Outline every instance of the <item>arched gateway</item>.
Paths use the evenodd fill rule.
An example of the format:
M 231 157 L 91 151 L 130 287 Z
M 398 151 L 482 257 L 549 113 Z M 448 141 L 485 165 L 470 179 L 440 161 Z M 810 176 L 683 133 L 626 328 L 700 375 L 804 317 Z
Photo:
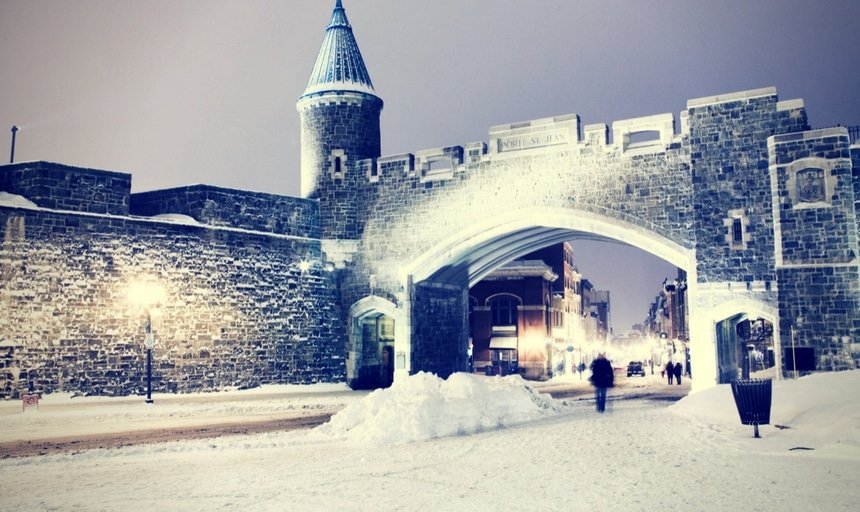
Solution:
M 766 317 L 773 326 L 777 364 L 786 332 L 792 331 L 794 344 L 816 348 L 818 369 L 854 368 L 860 356 L 858 261 L 857 178 L 851 178 L 860 153 L 844 128 L 810 130 L 802 100 L 779 101 L 774 87 L 691 100 L 677 122 L 673 113 L 581 127 L 579 116 L 568 115 L 490 128 L 489 141 L 380 157 L 379 116 L 383 102 L 375 93 L 342 6 L 337 3 L 308 86 L 297 105 L 302 119 L 302 182 L 305 197 L 319 200 L 324 251 L 342 271 L 340 291 L 344 306 L 352 305 L 346 325 L 354 325 L 367 301 L 384 300 L 392 309 L 396 376 L 423 370 L 445 375 L 467 368 L 468 288 L 493 270 L 517 257 L 558 242 L 584 237 L 611 240 L 636 246 L 687 271 L 690 324 L 690 350 L 698 388 L 724 380 L 718 341 L 722 332 L 733 332 L 744 319 Z M 352 376 L 364 364 L 351 336 Z

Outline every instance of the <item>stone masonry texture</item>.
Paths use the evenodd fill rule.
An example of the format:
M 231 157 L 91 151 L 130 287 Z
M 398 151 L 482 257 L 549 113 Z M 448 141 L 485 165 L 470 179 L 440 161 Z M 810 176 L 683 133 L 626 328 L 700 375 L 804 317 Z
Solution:
M 153 391 L 158 392 L 214 391 L 228 387 L 250 387 L 268 383 L 342 382 L 346 377 L 340 308 L 332 274 L 324 269 L 319 241 L 313 239 L 208 226 L 176 224 L 140 217 L 84 214 L 0 207 L 0 221 L 4 227 L 0 262 L 0 397 L 16 397 L 32 383 L 37 390 L 106 395 L 142 394 L 145 386 L 144 311 L 129 294 L 134 282 L 144 278 L 165 288 L 164 303 L 153 306 Z

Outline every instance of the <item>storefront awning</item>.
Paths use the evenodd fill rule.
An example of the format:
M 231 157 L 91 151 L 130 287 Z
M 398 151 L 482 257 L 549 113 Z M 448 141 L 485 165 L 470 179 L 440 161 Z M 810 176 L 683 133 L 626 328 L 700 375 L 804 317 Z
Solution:
M 491 337 L 489 347 L 491 349 L 507 349 L 516 350 L 517 346 L 518 338 L 516 337 Z

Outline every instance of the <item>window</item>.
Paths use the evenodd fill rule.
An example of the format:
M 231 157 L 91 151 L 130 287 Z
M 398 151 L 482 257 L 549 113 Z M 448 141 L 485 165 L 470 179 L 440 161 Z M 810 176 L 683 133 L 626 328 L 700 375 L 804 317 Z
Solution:
M 507 296 L 493 298 L 490 304 L 492 315 L 493 325 L 506 326 L 517 324 L 517 307 L 519 304 L 519 300 L 513 297 Z
M 347 157 L 344 151 L 340 149 L 331 150 L 330 156 L 328 157 L 329 163 L 329 171 L 332 179 L 343 179 L 345 176 L 347 161 Z
M 743 244 L 743 222 L 741 218 L 732 218 L 732 244 Z
M 731 250 L 746 250 L 748 242 L 752 239 L 748 228 L 749 220 L 746 215 L 746 210 L 741 208 L 729 210 L 723 220 L 723 224 L 725 228 L 724 235 L 724 239 Z

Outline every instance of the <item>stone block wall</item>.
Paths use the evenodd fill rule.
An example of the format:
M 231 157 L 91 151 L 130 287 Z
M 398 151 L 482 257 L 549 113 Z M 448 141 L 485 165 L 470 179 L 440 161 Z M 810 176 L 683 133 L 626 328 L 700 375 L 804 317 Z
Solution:
M 779 105 L 775 89 L 769 88 L 740 93 L 688 101 L 688 111 L 695 212 L 695 231 L 698 280 L 702 282 L 773 282 L 776 278 L 773 254 L 774 249 L 771 188 L 769 172 L 767 137 L 807 129 L 805 112 L 800 104 Z M 741 219 L 743 240 L 736 244 L 731 243 L 733 218 Z
M 412 307 L 414 312 L 412 330 L 413 347 L 411 369 L 432 372 L 444 378 L 457 371 L 466 371 L 468 367 L 467 339 L 468 333 L 468 313 L 467 292 L 455 287 L 440 286 L 425 282 L 415 285 Z
M 775 195 L 774 208 L 776 219 L 776 258 L 779 282 L 780 329 L 784 332 L 793 331 L 795 346 L 814 347 L 818 370 L 844 370 L 860 367 L 860 265 L 857 258 L 860 253 L 856 213 L 856 183 L 847 130 L 842 127 L 772 137 L 769 142 L 770 152 L 770 173 Z
M 134 283 L 143 279 L 164 289 L 164 302 L 151 309 L 155 346 L 153 353 L 153 387 L 155 392 L 213 391 L 229 387 L 251 387 L 268 383 L 345 382 L 346 345 L 334 273 L 327 270 L 318 239 L 198 225 L 186 225 L 134 217 L 107 216 L 0 206 L 0 225 L 4 226 L 0 255 L 0 398 L 16 397 L 32 383 L 38 391 L 107 395 L 143 394 L 145 388 L 144 307 L 134 302 Z
M 857 258 L 858 237 L 856 227 L 855 195 L 848 135 L 844 127 L 798 133 L 773 137 L 770 142 L 771 151 L 770 158 L 772 181 L 777 194 L 776 211 L 780 243 L 776 249 L 777 258 L 784 264 L 847 263 Z
M 25 197 L 43 208 L 82 212 L 118 215 L 128 215 L 129 211 L 131 183 L 131 175 L 122 173 L 80 168 L 48 162 L 39 161 L 5 165 L 0 167 L 0 190 Z
M 817 370 L 830 371 L 860 368 L 860 284 L 860 273 L 856 264 L 851 266 L 784 268 L 778 270 L 780 285 L 779 295 L 780 329 L 785 333 L 794 332 L 794 342 L 797 347 L 814 347 Z M 789 348 L 790 335 L 786 334 L 782 348 Z
M 378 97 L 361 93 L 331 92 L 305 97 L 296 105 L 301 115 L 302 160 L 302 196 L 319 200 L 322 206 L 320 211 L 322 238 L 359 239 L 363 227 L 357 216 L 362 198 L 356 194 L 356 172 L 347 172 L 348 168 L 359 170 L 358 161 L 379 157 L 381 150 L 381 142 L 379 118 L 383 103 Z
M 225 226 L 256 231 L 308 237 L 319 237 L 319 203 L 313 200 L 215 187 L 206 185 L 194 185 L 178 188 L 131 194 L 131 215 L 150 216 L 173 214 L 181 214 L 189 216 L 201 223 L 214 226 Z
M 857 224 L 858 237 L 860 237 L 860 142 L 854 141 L 850 149 L 852 164 L 852 171 L 854 187 L 855 207 L 855 213 Z
M 421 174 L 420 160 L 411 155 L 380 158 L 375 181 L 368 181 L 366 174 L 351 171 L 356 181 L 352 191 L 361 207 L 357 217 L 366 219 L 360 255 L 364 267 L 377 276 L 381 287 L 396 293 L 398 284 L 397 269 L 430 249 L 439 241 L 469 226 L 492 223 L 496 219 L 508 217 L 517 210 L 561 209 L 582 210 L 646 228 L 686 247 L 693 244 L 692 188 L 690 179 L 689 148 L 679 142 L 661 150 L 631 154 L 603 145 L 572 141 L 571 145 L 552 151 L 538 151 L 492 157 L 485 154 L 481 161 L 455 165 L 450 176 L 444 179 L 429 179 Z

